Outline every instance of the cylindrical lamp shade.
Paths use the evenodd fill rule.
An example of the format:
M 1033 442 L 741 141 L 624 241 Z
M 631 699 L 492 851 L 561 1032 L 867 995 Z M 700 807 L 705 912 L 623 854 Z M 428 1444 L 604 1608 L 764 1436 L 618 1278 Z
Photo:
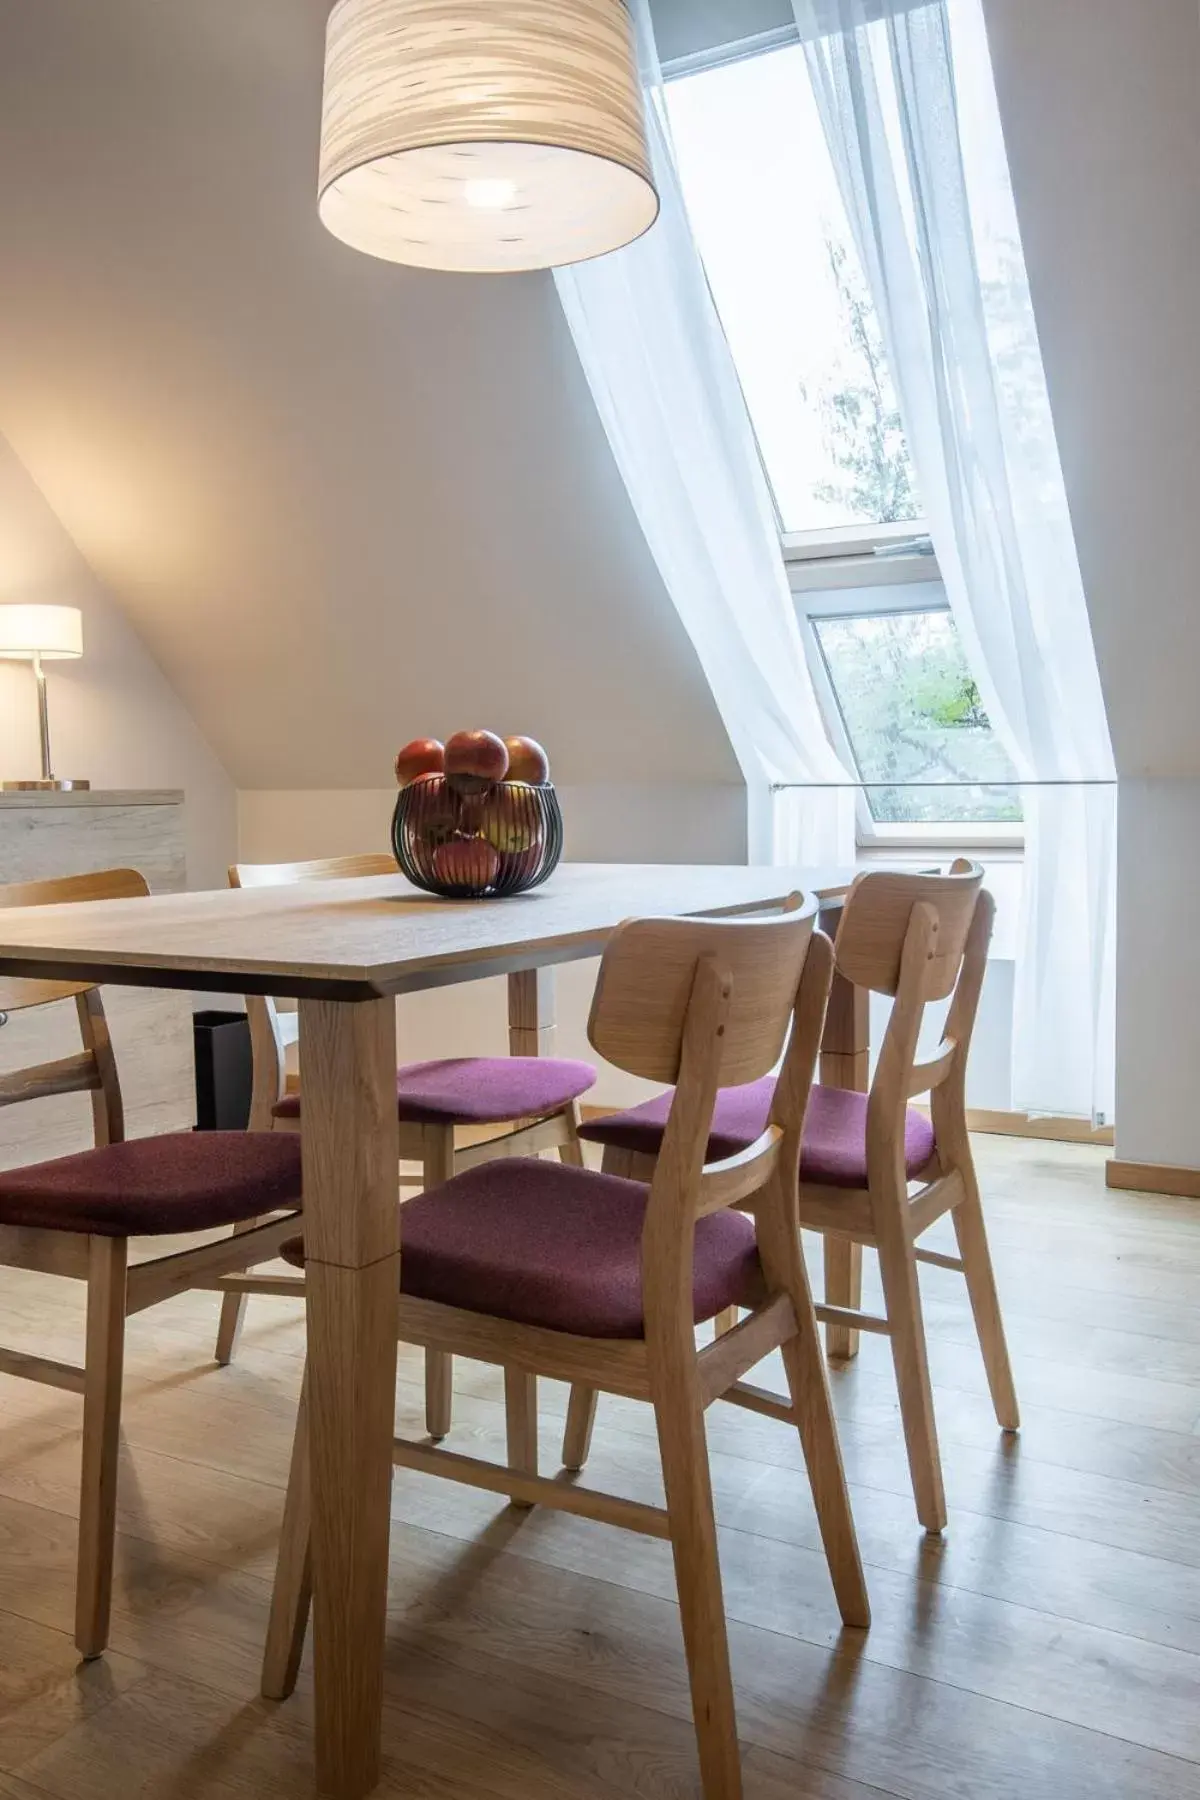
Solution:
M 26 604 L 1 604 L 0 609 L 0 658 L 31 660 L 36 657 L 46 660 L 77 658 L 83 655 L 82 616 L 78 608 L 66 606 Z
M 458 272 L 511 272 L 565 265 L 617 249 L 644 233 L 657 217 L 632 25 L 625 0 L 337 0 L 328 23 L 320 178 L 320 217 L 332 234 L 361 251 L 407 265 Z

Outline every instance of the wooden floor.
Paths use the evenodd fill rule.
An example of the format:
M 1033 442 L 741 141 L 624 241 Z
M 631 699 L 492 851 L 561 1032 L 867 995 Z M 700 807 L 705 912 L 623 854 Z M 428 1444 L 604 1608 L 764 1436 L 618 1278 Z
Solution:
M 996 1433 L 958 1277 L 923 1269 L 952 1525 L 941 1544 L 923 1540 L 912 1510 L 885 1341 L 867 1337 L 858 1364 L 833 1378 L 876 1620 L 869 1635 L 839 1632 L 795 1439 L 784 1427 L 718 1405 L 709 1420 L 748 1800 L 1196 1800 L 1200 1779 L 1200 1204 L 1105 1191 L 1098 1150 L 982 1137 L 978 1153 L 1026 1423 L 1018 1442 Z M 216 1301 L 194 1295 L 131 1322 L 114 1648 L 103 1664 L 77 1668 L 70 1637 L 78 1402 L 0 1377 L 0 1797 L 129 1800 L 134 1796 L 303 1796 L 311 1793 L 311 1677 L 282 1708 L 258 1700 L 257 1675 L 303 1342 L 294 1302 L 256 1301 L 236 1366 L 211 1365 Z M 383 1792 L 423 1800 L 686 1800 L 698 1791 L 668 1547 L 561 1515 L 518 1514 L 486 1495 L 401 1473 L 395 1485 Z M 78 1351 L 79 1299 L 72 1285 L 0 1270 L 3 1335 L 57 1356 Z M 603 1402 L 590 1477 L 638 1498 L 658 1497 L 651 1418 L 635 1403 Z M 466 1363 L 458 1368 L 455 1441 L 499 1455 L 504 1410 L 496 1376 Z M 547 1383 L 542 1398 L 543 1462 L 555 1467 L 564 1393 Z M 398 1406 L 405 1428 L 420 1429 L 420 1364 L 404 1355 Z

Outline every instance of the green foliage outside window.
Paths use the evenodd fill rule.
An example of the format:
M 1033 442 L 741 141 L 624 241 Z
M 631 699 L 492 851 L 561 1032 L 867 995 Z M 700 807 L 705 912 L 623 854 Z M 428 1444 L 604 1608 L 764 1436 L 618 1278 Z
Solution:
M 846 328 L 845 348 L 815 398 L 822 420 L 828 455 L 841 478 L 836 482 L 822 481 L 814 489 L 815 498 L 851 519 L 874 523 L 890 523 L 918 519 L 919 509 L 910 454 L 888 368 L 877 317 L 857 264 L 827 230 L 824 248 Z
M 877 823 L 1017 822 L 1023 816 L 1012 763 L 991 729 L 978 688 L 969 673 L 951 617 L 945 609 L 816 620 L 815 627 L 862 781 L 875 784 L 866 795 Z M 939 783 L 945 788 L 892 786 L 888 783 Z

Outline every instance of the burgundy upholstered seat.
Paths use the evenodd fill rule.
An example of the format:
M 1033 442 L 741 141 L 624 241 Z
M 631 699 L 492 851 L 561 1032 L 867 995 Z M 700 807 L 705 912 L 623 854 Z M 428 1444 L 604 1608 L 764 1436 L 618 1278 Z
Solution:
M 159 1135 L 103 1147 L 0 1174 L 0 1224 L 115 1237 L 193 1232 L 234 1224 L 279 1210 L 299 1208 L 301 1192 L 300 1139 L 292 1133 L 198 1132 Z
M 706 1155 L 710 1162 L 738 1154 L 761 1135 L 766 1125 L 775 1085 L 773 1075 L 750 1084 L 722 1089 L 718 1095 Z M 587 1121 L 580 1126 L 579 1137 L 603 1145 L 653 1156 L 658 1154 L 673 1096 L 671 1089 L 633 1108 Z
M 805 1122 L 800 1172 L 802 1181 L 837 1187 L 862 1188 L 866 1187 L 866 1095 L 817 1085 L 812 1088 Z M 766 1126 L 774 1087 L 773 1076 L 751 1084 L 722 1090 L 718 1096 L 707 1154 L 710 1161 L 736 1154 L 756 1140 Z M 588 1122 L 579 1129 L 583 1139 L 643 1154 L 657 1155 L 672 1098 L 670 1091 L 632 1109 Z M 932 1126 L 927 1116 L 911 1108 L 907 1110 L 905 1139 L 906 1169 L 910 1179 L 918 1175 L 934 1155 L 935 1142 Z
M 404 1066 L 397 1071 L 398 1114 L 402 1123 L 443 1125 L 496 1123 L 554 1113 L 589 1090 L 596 1081 L 596 1070 L 582 1061 L 535 1057 L 446 1059 Z M 301 1095 L 292 1093 L 272 1109 L 277 1118 L 295 1118 L 300 1115 Z
M 401 1289 L 404 1294 L 512 1321 L 590 1337 L 636 1339 L 643 1335 L 641 1241 L 648 1191 L 641 1183 L 530 1158 L 501 1160 L 478 1166 L 409 1201 L 401 1210 Z M 759 1269 L 753 1222 L 743 1214 L 725 1211 L 700 1218 L 695 1227 L 693 1316 L 699 1324 L 732 1304 L 752 1302 Z M 283 1248 L 288 1261 L 303 1261 L 299 1240 Z

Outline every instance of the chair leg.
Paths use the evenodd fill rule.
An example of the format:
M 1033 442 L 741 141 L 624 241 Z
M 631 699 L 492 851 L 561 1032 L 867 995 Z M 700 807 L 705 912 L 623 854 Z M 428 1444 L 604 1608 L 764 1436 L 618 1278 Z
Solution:
M 816 1322 L 811 1335 L 803 1330 L 781 1347 L 781 1354 L 804 1455 L 823 1545 L 842 1620 L 848 1626 L 865 1629 L 870 1625 L 870 1605 L 845 1476 L 837 1431 Z
M 427 1348 L 425 1352 L 426 1433 L 436 1442 L 441 1441 L 450 1431 L 452 1415 L 453 1359 L 449 1352 Z M 427 1126 L 422 1133 L 423 1159 L 423 1188 L 426 1192 L 451 1178 L 454 1172 L 454 1133 L 452 1127 Z
M 268 1699 L 283 1700 L 291 1696 L 296 1684 L 312 1602 L 311 1497 L 308 1442 L 306 1375 L 300 1396 L 262 1672 L 261 1691 Z
M 799 1433 L 828 1567 L 844 1624 L 865 1629 L 870 1624 L 870 1607 L 846 1480 L 828 1376 L 801 1243 L 790 1204 L 781 1204 L 778 1195 L 770 1193 L 755 1214 L 759 1252 L 768 1288 L 790 1294 L 797 1331 L 780 1346 L 793 1414 Z
M 215 1352 L 215 1362 L 220 1366 L 228 1366 L 233 1358 L 244 1320 L 247 1296 L 239 1293 L 226 1293 L 222 1299 Z M 262 1217 L 235 1225 L 231 1234 L 235 1237 L 250 1232 L 266 1222 Z
M 427 1435 L 437 1443 L 448 1434 L 451 1425 L 453 1360 L 449 1353 L 427 1348 L 425 1352 L 425 1402 Z
M 517 1368 L 505 1367 L 504 1375 L 508 1467 L 536 1475 L 538 1471 L 538 1440 L 537 1377 Z M 513 1505 L 524 1508 L 528 1503 L 513 1501 Z
M 565 1426 L 562 1454 L 562 1466 L 573 1473 L 582 1470 L 589 1455 L 596 1414 L 597 1391 L 577 1383 L 571 1387 Z
M 825 1297 L 827 1304 L 858 1311 L 862 1308 L 862 1245 L 825 1235 L 823 1246 Z M 855 1328 L 841 1324 L 825 1324 L 826 1351 L 829 1357 L 844 1360 L 851 1359 L 858 1355 L 860 1334 Z
M 579 1383 L 571 1386 L 562 1451 L 562 1466 L 573 1473 L 582 1470 L 589 1454 L 597 1407 L 597 1391 Z M 633 1158 L 629 1152 L 607 1145 L 603 1151 L 602 1168 L 604 1173 L 628 1177 L 633 1177 Z
M 721 1336 L 734 1329 L 739 1321 L 739 1310 L 736 1306 L 727 1308 L 717 1315 L 714 1321 L 714 1336 Z
M 100 1656 L 107 1645 L 111 1611 L 126 1305 L 127 1241 L 93 1236 L 89 1242 L 89 1252 L 80 1515 L 78 1547 L 75 1643 L 85 1661 Z
M 916 1263 L 911 1242 L 898 1232 L 880 1233 L 879 1260 L 908 1459 L 919 1521 L 933 1535 L 945 1530 L 947 1515 Z
M 569 1134 L 567 1141 L 558 1147 L 559 1161 L 567 1166 L 584 1167 L 585 1163 L 582 1144 L 578 1136 L 578 1128 L 580 1121 L 579 1102 L 573 1101 L 567 1110 L 567 1118 Z
M 655 1408 L 681 1617 L 705 1800 L 740 1800 L 742 1789 L 736 1718 L 703 1416 L 696 1393 L 678 1394 L 672 1382 L 671 1390 L 656 1398 Z
M 960 1256 L 963 1262 L 970 1301 L 997 1419 L 1003 1430 L 1016 1432 L 1020 1425 L 1019 1406 L 1015 1390 L 978 1189 L 973 1177 L 963 1171 L 968 1195 L 953 1211 L 952 1215 Z

